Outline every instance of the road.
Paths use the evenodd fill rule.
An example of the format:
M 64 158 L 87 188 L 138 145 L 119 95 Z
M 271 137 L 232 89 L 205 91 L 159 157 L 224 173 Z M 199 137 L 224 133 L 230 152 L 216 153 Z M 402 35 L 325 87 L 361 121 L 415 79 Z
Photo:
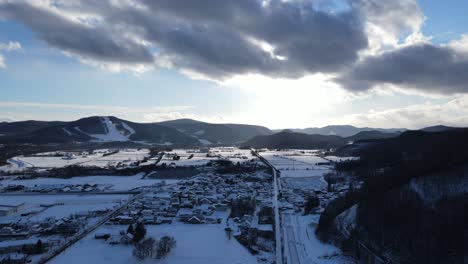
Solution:
M 273 178 L 274 192 L 273 199 L 272 201 L 274 210 L 275 218 L 275 231 L 276 251 L 276 264 L 283 264 L 283 243 L 282 239 L 281 222 L 278 201 L 278 182 L 276 169 L 264 158 L 254 150 L 252 148 L 252 152 L 263 162 L 272 169 L 273 173 Z
M 301 263 L 297 247 L 298 247 L 298 243 L 296 238 L 295 236 L 294 227 L 289 221 L 289 215 L 285 214 L 283 219 L 285 220 L 284 231 L 285 231 L 286 249 L 289 253 L 286 258 L 288 263 L 300 264 Z
M 298 219 L 297 215 L 284 213 L 283 215 L 283 224 L 285 235 L 285 241 L 287 241 L 287 246 L 286 250 L 288 251 L 287 257 L 288 263 L 295 264 L 315 264 L 314 260 L 310 256 L 306 249 L 304 242 L 311 243 L 311 235 L 310 235 L 306 225 L 300 223 Z

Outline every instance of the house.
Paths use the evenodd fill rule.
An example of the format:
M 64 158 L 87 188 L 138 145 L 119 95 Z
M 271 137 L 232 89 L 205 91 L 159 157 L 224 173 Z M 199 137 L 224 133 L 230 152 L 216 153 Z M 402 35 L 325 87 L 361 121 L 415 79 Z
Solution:
M 201 224 L 202 222 L 202 220 L 201 220 L 197 217 L 196 216 L 192 216 L 191 218 L 187 220 L 188 223 L 193 224 Z
M 125 233 L 121 234 L 120 241 L 120 243 L 125 244 L 131 244 L 133 241 L 133 235 L 129 233 L 123 232 Z
M 117 216 L 116 219 L 119 224 L 123 224 L 126 225 L 131 224 L 135 221 L 133 221 L 133 217 L 128 216 L 124 215 L 120 215 L 122 216 Z
M 6 256 L 1 259 L 0 258 L 0 263 L 18 264 L 22 264 L 27 263 L 27 256 L 24 254 L 12 254 Z
M 158 223 L 165 224 L 171 224 L 172 222 L 172 218 L 166 217 L 158 217 L 157 220 L 157 225 Z
M 144 216 L 142 220 L 143 223 L 146 224 L 153 225 L 151 224 L 156 224 L 156 220 L 154 216 Z
M 180 221 L 186 221 L 195 215 L 192 209 L 187 208 L 183 208 L 181 209 L 180 209 L 177 215 Z
M 110 238 L 111 236 L 110 234 L 106 233 L 96 233 L 94 236 L 95 239 L 102 239 L 106 240 Z
M 226 203 L 218 203 L 214 205 L 216 211 L 226 211 L 228 208 L 228 204 Z
M 24 206 L 24 201 L 23 203 L 11 204 L 0 204 L 0 216 L 6 216 L 14 214 L 21 210 Z

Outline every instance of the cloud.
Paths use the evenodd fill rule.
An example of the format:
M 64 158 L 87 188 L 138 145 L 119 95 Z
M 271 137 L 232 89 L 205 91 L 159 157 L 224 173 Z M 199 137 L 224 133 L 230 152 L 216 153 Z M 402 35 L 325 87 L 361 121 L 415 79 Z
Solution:
M 336 120 L 337 123 L 350 124 L 358 126 L 383 127 L 385 128 L 392 127 L 400 127 L 412 129 L 418 129 L 429 126 L 438 125 L 443 125 L 465 127 L 468 122 L 468 95 L 463 95 L 447 102 L 438 104 L 431 102 L 399 108 L 389 109 L 382 111 L 378 111 L 370 110 L 369 112 L 356 114 L 346 115 L 339 120 Z
M 16 42 L 11 41 L 7 43 L 0 43 L 0 50 L 5 51 L 12 51 L 21 50 L 22 48 L 21 44 L 20 43 L 15 41 Z
M 195 107 L 191 106 L 172 106 L 150 107 L 133 107 L 117 106 L 95 105 L 89 105 L 67 104 L 46 103 L 32 102 L 20 102 L 4 101 L 0 101 L 0 107 L 6 108 L 7 107 L 23 108 L 24 107 L 44 108 L 61 109 L 71 109 L 86 110 L 101 111 L 119 113 L 128 112 L 132 113 L 153 112 L 161 112 L 182 111 L 192 109 Z
M 22 48 L 21 44 L 19 42 L 15 42 L 11 41 L 7 43 L 0 43 L 0 51 L 5 51 L 7 52 L 21 50 Z M 1 53 L 0 55 L 0 68 L 6 68 L 5 59 L 3 55 Z
M 365 0 L 344 1 L 348 7 L 333 11 L 333 7 L 325 7 L 321 0 L 222 0 L 77 0 L 73 1 L 51 0 L 34 1 L 30 0 L 0 0 L 0 18 L 16 20 L 26 25 L 47 45 L 77 59 L 81 62 L 115 72 L 123 71 L 144 72 L 158 67 L 173 68 L 194 78 L 202 78 L 221 82 L 241 76 L 260 75 L 278 79 L 299 79 L 317 74 L 323 74 L 339 76 L 334 80 L 350 91 L 365 91 L 388 84 L 405 89 L 444 94 L 464 93 L 468 92 L 466 75 L 468 62 L 468 35 L 444 45 L 430 44 L 430 37 L 422 34 L 421 29 L 426 19 L 416 0 L 397 0 L 393 1 Z M 6 63 L 0 56 L 0 67 Z
M 398 0 L 392 1 L 370 0 L 356 0 L 354 1 L 350 1 L 351 4 L 364 19 L 370 24 L 382 28 L 387 32 L 395 36 L 408 35 L 414 32 L 418 32 L 425 21 L 425 17 L 416 0 Z
M 0 16 L 20 21 L 32 29 L 36 35 L 50 46 L 66 53 L 76 55 L 81 58 L 105 62 L 116 62 L 125 64 L 142 63 L 153 63 L 153 56 L 149 50 L 144 46 L 135 42 L 108 31 L 108 29 L 98 26 L 91 26 L 87 24 L 73 21 L 48 9 L 33 5 L 26 2 L 17 1 L 13 2 L 0 3 Z
M 175 111 L 171 111 L 173 112 L 159 112 L 145 113 L 143 116 L 143 121 L 146 122 L 160 122 L 169 120 L 184 119 L 192 119 L 205 122 L 214 123 L 225 123 L 226 121 L 223 117 L 219 116 L 207 116 L 199 115 L 191 113 L 187 113 Z
M 19 21 L 28 26 L 36 35 L 50 46 L 92 64 L 106 63 L 121 63 L 127 65 L 154 64 L 158 66 L 169 66 L 188 72 L 193 72 L 215 79 L 222 79 L 237 75 L 248 73 L 261 74 L 276 77 L 298 78 L 315 72 L 335 72 L 352 64 L 358 57 L 358 52 L 367 47 L 367 40 L 360 19 L 353 10 L 333 13 L 316 9 L 311 2 L 304 1 L 260 0 L 227 0 L 223 1 L 211 0 L 189 1 L 176 0 L 140 1 L 46 1 L 41 2 L 19 1 L 8 1 L 0 2 L 0 16 Z M 265 43 L 271 46 L 272 50 L 265 50 L 264 46 L 257 43 Z
M 426 92 L 445 94 L 468 93 L 468 57 L 447 46 L 438 46 L 430 44 L 421 44 L 403 47 L 395 50 L 389 51 L 379 55 L 367 57 L 356 65 L 343 75 L 336 79 L 346 88 L 353 91 L 364 91 L 383 84 L 390 84 Z
M 375 0 L 357 0 L 350 3 L 365 21 L 366 33 L 369 40 L 369 48 L 361 53 L 362 57 L 351 67 L 344 71 L 339 73 L 335 81 L 342 85 L 342 87 L 353 92 L 364 92 L 374 88 L 382 90 L 391 90 L 395 88 L 412 93 L 448 95 L 460 93 L 468 93 L 468 76 L 463 72 L 468 72 L 468 35 L 462 35 L 460 39 L 452 41 L 446 44 L 435 45 L 430 42 L 431 37 L 422 34 L 421 29 L 426 18 L 422 12 L 416 0 L 381 1 Z

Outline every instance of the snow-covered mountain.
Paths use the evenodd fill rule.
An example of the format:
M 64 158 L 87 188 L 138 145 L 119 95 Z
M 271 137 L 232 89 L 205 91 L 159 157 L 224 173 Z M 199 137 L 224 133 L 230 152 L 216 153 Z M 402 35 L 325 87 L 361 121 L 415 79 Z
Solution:
M 226 144 L 242 143 L 258 135 L 268 135 L 272 134 L 272 131 L 265 127 L 252 125 L 234 124 L 215 124 L 197 121 L 190 119 L 179 119 L 177 120 L 167 121 L 159 123 L 160 125 L 169 127 L 177 130 L 180 132 L 198 139 L 200 143 L 207 145 L 219 143 Z
M 181 145 L 188 146 L 218 144 L 230 144 L 245 141 L 257 135 L 262 135 L 272 133 L 268 128 L 256 126 L 231 124 L 213 124 L 190 120 L 183 119 L 158 123 L 136 123 L 110 116 L 96 116 L 84 118 L 70 122 L 25 121 L 21 122 L 0 123 L 0 143 L 34 143 L 38 144 L 55 143 L 88 142 L 133 142 L 150 144 L 169 145 Z

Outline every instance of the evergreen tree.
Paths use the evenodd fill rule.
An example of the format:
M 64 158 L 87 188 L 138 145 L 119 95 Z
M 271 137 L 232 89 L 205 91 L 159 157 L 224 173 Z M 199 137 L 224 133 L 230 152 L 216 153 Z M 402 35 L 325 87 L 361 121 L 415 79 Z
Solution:
M 128 227 L 127 232 L 128 234 L 132 234 L 133 236 L 134 232 L 134 229 L 132 224 L 131 223 Z
M 35 248 L 36 246 L 36 252 L 39 253 L 43 252 L 44 247 L 42 242 L 40 238 L 37 242 Z
M 146 229 L 143 223 L 139 222 L 140 223 L 137 223 L 134 233 L 134 239 L 133 237 L 134 242 L 139 242 L 143 239 L 145 238 L 146 234 Z

